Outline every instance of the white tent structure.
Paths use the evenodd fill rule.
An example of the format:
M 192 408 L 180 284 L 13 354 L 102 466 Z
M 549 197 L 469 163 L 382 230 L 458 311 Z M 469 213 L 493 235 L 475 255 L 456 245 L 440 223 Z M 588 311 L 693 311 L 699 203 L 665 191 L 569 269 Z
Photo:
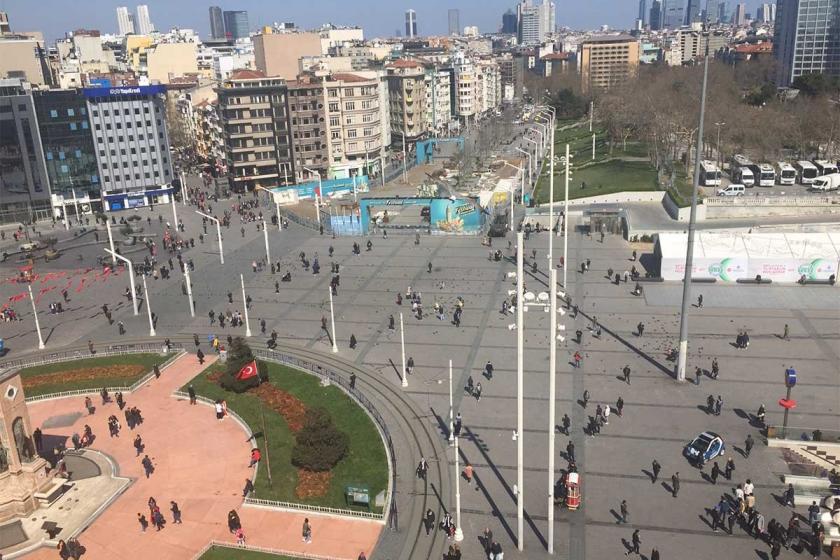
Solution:
M 777 282 L 796 282 L 804 275 L 807 280 L 825 280 L 836 275 L 840 261 L 840 233 L 760 233 L 698 232 L 695 238 L 692 278 L 714 278 L 726 282 L 735 282 L 740 279 L 760 277 Z M 658 235 L 655 248 L 655 255 L 660 261 L 661 276 L 666 280 L 680 281 L 684 278 L 687 233 L 663 233 Z

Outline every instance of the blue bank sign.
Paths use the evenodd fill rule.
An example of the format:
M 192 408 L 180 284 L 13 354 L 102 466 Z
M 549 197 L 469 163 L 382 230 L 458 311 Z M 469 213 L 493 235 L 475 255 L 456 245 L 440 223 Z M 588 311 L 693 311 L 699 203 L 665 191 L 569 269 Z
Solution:
M 148 95 L 166 94 L 166 85 L 152 85 L 150 86 L 134 86 L 83 88 L 84 97 L 107 97 L 116 96 L 139 95 L 145 96 Z

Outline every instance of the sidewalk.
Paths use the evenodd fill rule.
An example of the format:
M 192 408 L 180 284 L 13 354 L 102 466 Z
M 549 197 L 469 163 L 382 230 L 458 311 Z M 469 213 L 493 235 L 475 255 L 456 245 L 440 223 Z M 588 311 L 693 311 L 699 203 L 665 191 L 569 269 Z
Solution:
M 145 422 L 132 432 L 124 425 L 119 438 L 108 438 L 107 417 L 115 413 L 124 424 L 124 417 L 114 402 L 98 407 L 94 416 L 83 414 L 70 426 L 44 430 L 44 436 L 61 436 L 69 438 L 89 424 L 97 437 L 92 447 L 108 454 L 118 463 L 120 475 L 134 479 L 133 483 L 79 538 L 88 551 L 85 557 L 90 559 L 129 558 L 139 552 L 156 560 L 190 559 L 211 540 L 235 541 L 226 528 L 227 512 L 238 509 L 249 544 L 287 550 L 303 550 L 315 554 L 355 558 L 363 548 L 369 555 L 379 534 L 380 526 L 362 521 L 356 523 L 324 518 L 315 522 L 314 542 L 308 546 L 301 542 L 299 531 L 302 520 L 301 515 L 242 508 L 242 487 L 252 471 L 247 467 L 250 447 L 240 426 L 231 419 L 217 422 L 212 408 L 202 405 L 190 406 L 186 401 L 172 397 L 171 393 L 185 384 L 216 359 L 209 355 L 205 366 L 199 365 L 194 355 L 188 353 L 163 371 L 160 379 L 154 379 L 135 393 L 126 397 L 127 405 L 139 407 Z M 84 412 L 83 399 L 76 397 L 35 403 L 29 407 L 32 426 L 40 426 L 50 417 Z M 147 503 L 149 496 L 154 497 L 168 522 L 161 533 L 150 527 L 145 534 L 140 531 L 136 513 L 149 514 Z M 156 471 L 147 479 L 132 444 L 135 433 L 140 433 Z M 183 513 L 183 525 L 171 524 L 170 500 L 176 501 Z M 25 557 L 35 559 L 56 557 L 55 550 L 43 548 Z M 357 535 L 353 540 L 346 539 L 347 534 Z M 337 535 L 329 540 L 325 535 Z

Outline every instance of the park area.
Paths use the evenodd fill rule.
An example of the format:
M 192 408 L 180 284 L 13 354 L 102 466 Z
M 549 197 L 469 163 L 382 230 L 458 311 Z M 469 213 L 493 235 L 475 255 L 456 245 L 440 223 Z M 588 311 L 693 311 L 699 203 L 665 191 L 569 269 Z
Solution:
M 605 131 L 595 128 L 595 159 L 592 159 L 592 135 L 586 123 L 556 131 L 555 136 L 555 173 L 554 196 L 555 202 L 564 198 L 564 168 L 558 161 L 565 153 L 565 144 L 569 144 L 573 164 L 569 187 L 569 198 L 573 199 L 596 196 L 625 191 L 650 191 L 658 189 L 657 172 L 648 159 L 647 147 L 642 142 L 628 142 L 623 145 L 614 145 L 611 154 Z M 536 204 L 549 203 L 549 165 L 547 161 L 540 174 L 535 190 Z
M 30 397 L 66 391 L 107 387 L 122 387 L 131 385 L 153 370 L 154 365 L 161 365 L 169 359 L 170 355 L 147 353 L 140 353 L 115 356 L 97 357 L 30 367 L 20 370 L 25 396 Z
M 199 560 L 295 560 L 294 558 L 287 556 L 247 550 L 239 548 L 234 548 L 218 546 L 214 546 L 200 556 Z
M 239 394 L 223 388 L 219 382 L 226 366 L 216 364 L 191 381 L 196 393 L 212 400 L 224 400 L 230 410 L 234 411 L 258 434 L 257 441 L 263 454 L 252 497 L 263 499 L 348 509 L 344 493 L 347 486 L 369 488 L 370 511 L 379 512 L 374 503 L 376 495 L 387 489 L 388 473 L 387 456 L 378 430 L 365 411 L 340 389 L 334 386 L 323 387 L 316 376 L 274 363 L 258 362 L 260 375 L 269 379 Z M 304 428 L 308 411 L 324 409 L 340 431 L 346 434 L 347 452 L 330 470 L 315 472 L 297 467 L 292 463 L 297 434 Z

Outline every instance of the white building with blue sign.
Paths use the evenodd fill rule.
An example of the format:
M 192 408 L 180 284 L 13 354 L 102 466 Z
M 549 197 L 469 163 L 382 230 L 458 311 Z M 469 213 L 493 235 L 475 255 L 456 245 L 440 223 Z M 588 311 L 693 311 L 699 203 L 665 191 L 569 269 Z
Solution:
M 161 85 L 146 86 L 106 87 L 85 88 L 83 92 L 86 99 L 101 183 L 103 210 L 115 211 L 168 202 L 173 191 L 171 184 L 174 177 L 165 117 L 165 86 Z

